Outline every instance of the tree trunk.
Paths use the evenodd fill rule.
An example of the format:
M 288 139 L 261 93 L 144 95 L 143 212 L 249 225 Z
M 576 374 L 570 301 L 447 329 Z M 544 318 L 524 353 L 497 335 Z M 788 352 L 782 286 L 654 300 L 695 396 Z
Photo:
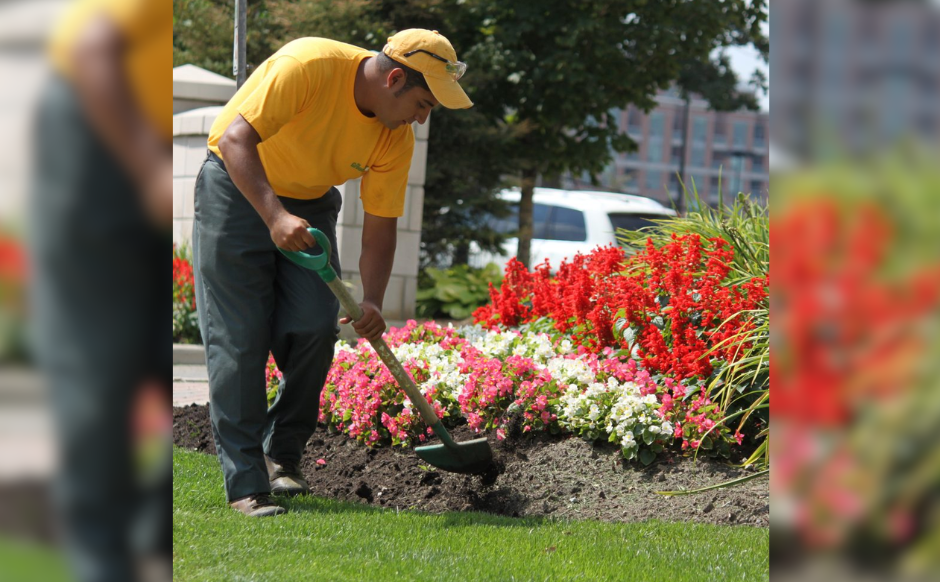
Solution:
M 530 254 L 533 231 L 533 210 L 534 206 L 533 197 L 536 178 L 537 174 L 535 169 L 524 169 L 522 173 L 521 188 L 521 197 L 519 209 L 519 230 L 517 254 L 517 259 L 529 270 L 531 259 Z
M 685 93 L 685 102 L 683 112 L 682 135 L 682 140 L 679 171 L 680 185 L 677 193 L 676 208 L 677 213 L 681 216 L 685 214 L 686 207 L 685 192 L 683 185 L 687 185 L 687 181 L 685 173 L 687 152 L 687 146 L 689 134 L 689 121 L 691 93 Z
M 461 265 L 467 265 L 469 260 L 469 244 L 466 242 L 460 242 L 455 245 L 451 266 Z

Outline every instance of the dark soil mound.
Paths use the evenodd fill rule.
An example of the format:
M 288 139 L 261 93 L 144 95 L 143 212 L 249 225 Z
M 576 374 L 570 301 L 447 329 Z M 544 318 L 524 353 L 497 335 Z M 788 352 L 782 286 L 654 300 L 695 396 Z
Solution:
M 655 491 L 699 488 L 751 474 L 721 462 L 700 457 L 697 462 L 677 454 L 666 455 L 649 467 L 623 461 L 618 449 L 606 443 L 593 445 L 579 438 L 562 438 L 543 435 L 521 437 L 512 433 L 504 442 L 488 436 L 497 461 L 496 471 L 485 477 L 453 474 L 427 467 L 412 451 L 389 448 L 366 448 L 344 435 L 332 434 L 320 427 L 308 442 L 302 466 L 314 495 L 393 508 L 434 512 L 475 510 L 513 517 L 532 516 L 633 522 L 652 519 L 761 526 L 769 525 L 769 484 L 764 476 L 737 486 L 691 495 L 668 497 L 657 495 Z M 177 446 L 215 454 L 207 405 L 174 408 L 174 442 Z M 457 442 L 480 437 L 463 426 L 451 431 Z M 317 459 L 325 459 L 325 465 L 317 465 Z

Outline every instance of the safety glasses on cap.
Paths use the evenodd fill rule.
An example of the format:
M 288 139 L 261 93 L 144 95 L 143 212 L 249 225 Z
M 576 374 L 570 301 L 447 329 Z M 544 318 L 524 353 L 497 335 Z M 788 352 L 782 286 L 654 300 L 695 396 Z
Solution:
M 403 56 L 407 58 L 419 52 L 424 53 L 436 59 L 445 63 L 445 71 L 453 77 L 454 81 L 458 81 L 464 74 L 467 68 L 467 64 L 461 61 L 453 62 L 436 54 L 423 49 L 417 49 L 404 54 Z

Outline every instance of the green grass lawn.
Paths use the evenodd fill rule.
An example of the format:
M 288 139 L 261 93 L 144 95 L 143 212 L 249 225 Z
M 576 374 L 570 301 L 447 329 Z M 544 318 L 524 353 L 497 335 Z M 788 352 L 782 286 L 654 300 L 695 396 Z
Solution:
M 226 507 L 220 469 L 215 456 L 174 449 L 174 581 L 309 580 L 394 581 L 417 580 L 537 580 L 634 581 L 769 580 L 769 531 L 755 528 L 661 523 L 614 524 L 586 521 L 505 518 L 482 513 L 451 513 L 439 515 L 381 509 L 308 496 L 284 502 L 292 510 L 282 517 L 249 519 Z
M 67 582 L 72 580 L 64 555 L 59 550 L 3 536 L 0 536 L 0 580 L 7 582 Z

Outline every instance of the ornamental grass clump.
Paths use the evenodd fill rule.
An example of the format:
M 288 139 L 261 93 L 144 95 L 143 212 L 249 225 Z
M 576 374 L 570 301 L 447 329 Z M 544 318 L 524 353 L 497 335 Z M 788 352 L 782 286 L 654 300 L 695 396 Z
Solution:
M 664 249 L 678 238 L 695 236 L 704 241 L 725 241 L 719 254 L 707 266 L 710 271 L 723 274 L 713 287 L 726 295 L 716 295 L 710 313 L 720 315 L 711 321 L 718 324 L 707 337 L 709 348 L 704 355 L 714 367 L 713 373 L 707 378 L 699 377 L 694 380 L 723 414 L 713 432 L 724 430 L 725 425 L 734 429 L 733 441 L 723 438 L 715 442 L 741 443 L 744 429 L 757 448 L 745 464 L 758 464 L 766 467 L 769 463 L 770 353 L 769 301 L 770 229 L 768 206 L 740 194 L 731 205 L 709 206 L 700 199 L 693 186 L 692 191 L 684 193 L 690 204 L 687 216 L 664 219 L 641 232 L 618 231 L 618 239 L 632 249 L 654 248 Z M 703 448 L 711 445 L 714 435 L 705 431 L 701 438 Z M 623 333 L 634 333 L 628 327 Z

